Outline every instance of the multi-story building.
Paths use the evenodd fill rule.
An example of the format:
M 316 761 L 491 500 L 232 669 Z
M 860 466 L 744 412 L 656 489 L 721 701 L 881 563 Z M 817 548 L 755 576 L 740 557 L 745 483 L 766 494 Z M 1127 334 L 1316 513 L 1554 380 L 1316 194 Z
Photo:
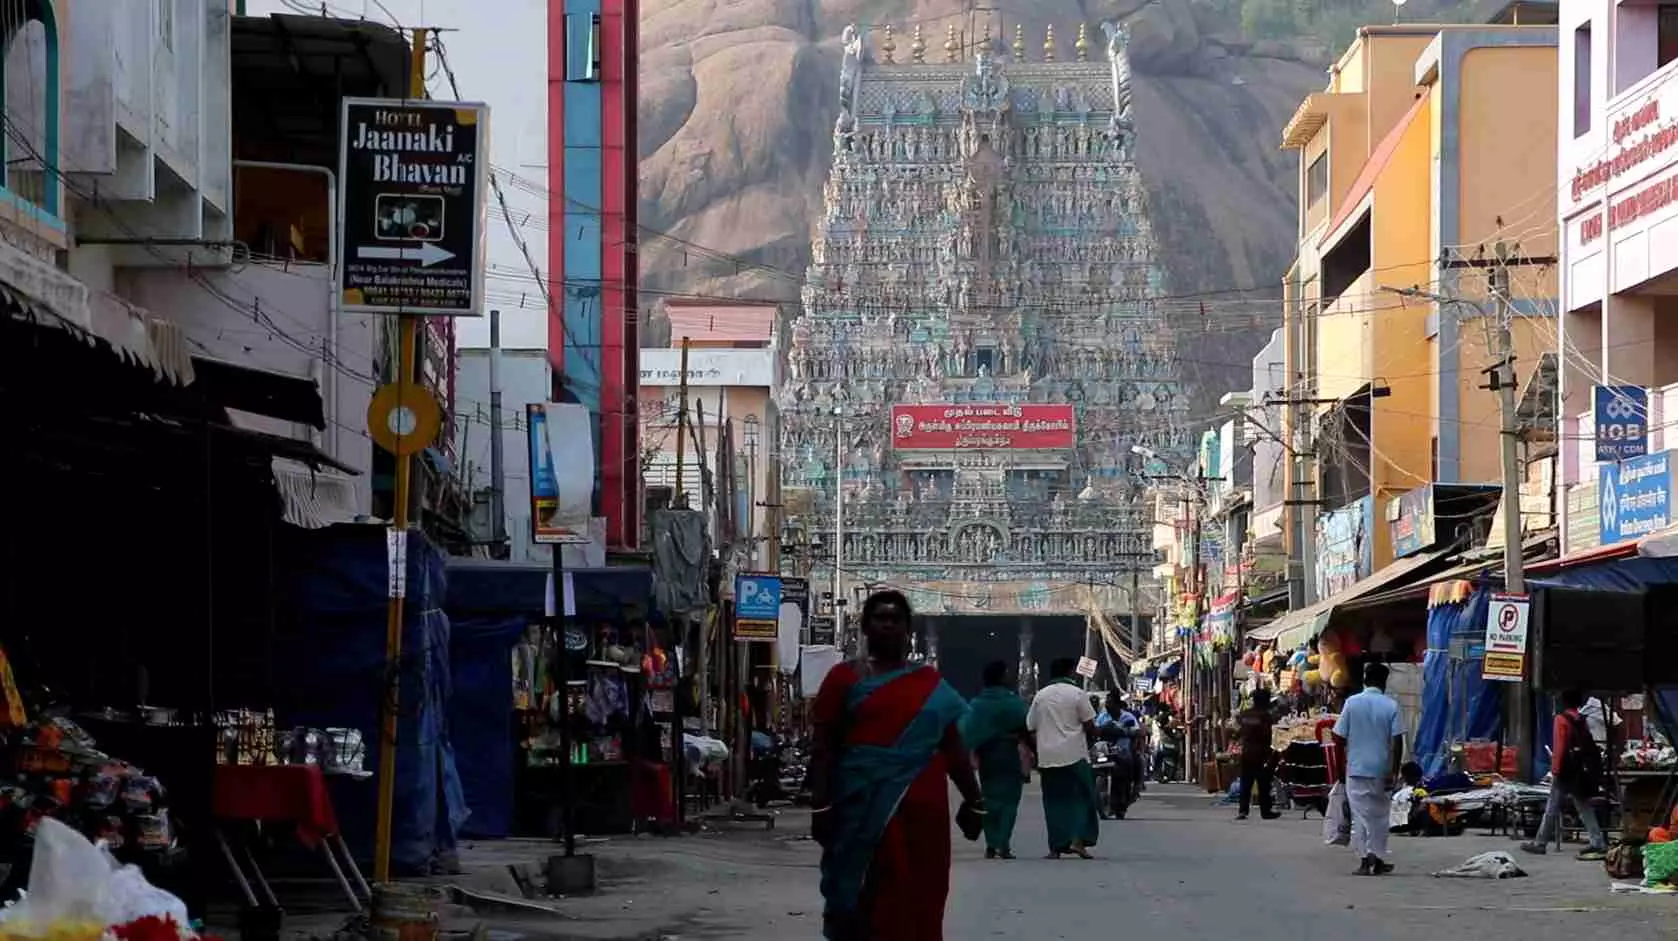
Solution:
M 1498 396 L 1485 388 L 1484 371 L 1498 360 L 1494 314 L 1511 315 L 1517 379 L 1525 386 L 1553 341 L 1555 229 L 1550 218 L 1553 196 L 1549 152 L 1556 128 L 1547 82 L 1556 74 L 1556 28 L 1544 23 L 1542 7 L 1519 3 L 1486 26 L 1366 26 L 1332 69 L 1326 90 L 1307 97 L 1283 132 L 1283 146 L 1299 152 L 1299 249 L 1285 286 L 1288 436 L 1296 459 L 1289 461 L 1288 536 L 1295 568 L 1295 606 L 1328 598 L 1387 566 L 1394 559 L 1386 508 L 1390 499 L 1431 481 L 1499 481 Z M 1507 312 L 1491 297 L 1487 277 L 1501 241 L 1512 262 L 1500 269 L 1509 281 Z M 1406 297 L 1395 292 L 1419 286 L 1436 297 Z
M 641 348 L 639 386 L 642 450 L 641 470 L 651 501 L 654 488 L 666 488 L 660 499 L 672 498 L 677 487 L 677 438 L 682 388 L 682 342 L 687 340 L 686 386 L 688 427 L 679 482 L 687 506 L 699 510 L 707 500 L 727 502 L 726 514 L 744 566 L 761 569 L 773 561 L 772 539 L 778 544 L 775 445 L 779 421 L 772 393 L 779 383 L 779 358 L 776 344 L 779 307 L 774 304 L 667 301 L 662 301 L 655 319 L 659 332 L 670 337 L 666 348 Z M 729 478 L 740 483 L 732 494 L 705 491 L 721 478 L 718 447 L 721 442 L 732 442 L 732 453 L 719 456 L 729 462 Z M 713 544 L 728 550 L 723 533 L 713 531 Z
M 1672 467 L 1665 453 L 1678 444 L 1672 430 L 1678 407 L 1678 243 L 1678 31 L 1678 3 L 1637 0 L 1561 0 L 1560 9 L 1558 216 L 1565 235 L 1561 245 L 1562 295 L 1558 353 L 1561 364 L 1563 549 L 1573 552 L 1640 536 L 1676 521 L 1670 498 L 1627 500 L 1618 486 L 1621 469 L 1597 461 L 1593 387 L 1607 384 L 1645 389 L 1648 466 L 1637 469 L 1645 491 L 1669 491 Z M 1611 397 L 1604 407 L 1624 404 Z
M 901 586 L 927 614 L 1014 614 L 1006 629 L 968 631 L 1008 648 L 1021 614 L 1058 615 L 1080 647 L 1085 610 L 1128 611 L 1129 571 L 1151 565 L 1146 508 L 1140 502 L 1141 453 L 1172 454 L 1180 467 L 1192 450 L 1172 335 L 1155 303 L 1164 284 L 1133 150 L 1127 34 L 1121 26 L 1048 35 L 1041 56 L 1031 56 L 1022 30 L 1006 45 L 985 26 L 983 38 L 959 38 L 952 25 L 941 55 L 917 29 L 912 38 L 885 30 L 869 47 L 855 27 L 846 31 L 834 156 L 800 313 L 790 329 L 787 380 L 780 391 L 782 482 L 808 495 L 805 523 L 837 545 L 814 577 L 842 600 L 868 584 Z
M 555 375 L 554 400 L 584 403 L 598 417 L 596 501 L 607 524 L 608 546 L 633 549 L 640 542 L 639 422 L 635 412 L 638 377 L 638 173 L 636 130 L 639 0 L 548 0 L 548 102 L 550 230 L 567 236 L 550 238 L 548 264 L 554 296 L 549 314 L 548 346 Z

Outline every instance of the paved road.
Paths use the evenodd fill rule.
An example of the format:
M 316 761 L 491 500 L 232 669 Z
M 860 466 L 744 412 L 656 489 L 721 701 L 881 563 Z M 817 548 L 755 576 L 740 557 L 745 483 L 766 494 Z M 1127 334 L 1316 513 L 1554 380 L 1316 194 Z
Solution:
M 1233 822 L 1231 811 L 1186 788 L 1153 788 L 1126 821 L 1107 822 L 1096 861 L 1045 861 L 1042 817 L 1036 791 L 1028 792 L 1016 841 L 1018 861 L 985 861 L 978 846 L 959 842 L 945 936 L 951 940 L 1169 938 L 1173 941 L 1427 941 L 1468 936 L 1480 941 L 1561 941 L 1583 935 L 1629 941 L 1678 939 L 1678 898 L 1611 896 L 1601 866 L 1557 856 L 1522 860 L 1532 877 L 1501 882 L 1433 879 L 1426 874 L 1484 850 L 1513 846 L 1507 840 L 1475 837 L 1394 840 L 1396 874 L 1376 879 L 1356 877 L 1350 851 L 1321 846 L 1319 819 Z M 566 903 L 575 916 L 558 931 L 524 926 L 552 938 L 790 939 L 819 937 L 815 846 L 788 833 L 804 821 L 790 814 L 775 835 L 748 831 L 675 840 L 622 841 L 596 847 L 607 889 L 596 898 Z

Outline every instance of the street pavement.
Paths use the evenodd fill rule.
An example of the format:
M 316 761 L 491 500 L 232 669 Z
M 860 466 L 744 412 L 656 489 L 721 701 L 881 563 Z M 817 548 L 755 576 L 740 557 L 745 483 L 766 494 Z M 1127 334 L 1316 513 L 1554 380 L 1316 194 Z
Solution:
M 1047 860 L 1039 794 L 1030 788 L 1023 803 L 1013 861 L 985 861 L 981 846 L 958 841 L 945 936 L 950 939 L 1169 938 L 1178 941 L 1233 939 L 1252 941 L 1417 941 L 1469 937 L 1482 941 L 1561 941 L 1581 934 L 1632 941 L 1678 938 L 1678 897 L 1612 896 L 1601 863 L 1578 863 L 1569 854 L 1519 858 L 1530 877 L 1503 881 L 1436 879 L 1427 874 L 1489 849 L 1515 849 L 1508 837 L 1394 838 L 1394 875 L 1359 878 L 1350 850 L 1322 846 L 1320 818 L 1234 821 L 1232 809 L 1188 788 L 1153 786 L 1127 820 L 1105 822 L 1096 860 Z M 802 837 L 808 815 L 789 811 L 774 831 L 749 828 L 686 838 L 609 841 L 587 847 L 599 860 L 602 891 L 593 897 L 565 900 L 562 923 L 495 925 L 500 930 L 557 939 L 786 939 L 819 937 L 818 848 Z

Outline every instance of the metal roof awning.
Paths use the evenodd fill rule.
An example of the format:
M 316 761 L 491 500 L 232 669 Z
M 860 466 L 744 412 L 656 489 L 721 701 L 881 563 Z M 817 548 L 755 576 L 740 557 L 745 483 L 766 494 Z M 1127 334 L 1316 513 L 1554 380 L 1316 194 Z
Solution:
M 234 17 L 231 33 L 231 86 L 237 158 L 271 160 L 336 167 L 341 99 L 346 96 L 403 98 L 408 95 L 409 42 L 400 31 L 375 22 L 286 14 Z
M 193 389 L 222 407 L 304 425 L 320 430 L 327 428 L 323 400 L 316 380 L 202 356 L 192 356 Z
M 1420 573 L 1454 553 L 1456 549 L 1447 549 L 1401 559 L 1330 597 L 1300 610 L 1291 612 L 1247 633 L 1248 640 L 1275 641 L 1279 647 L 1290 648 L 1306 643 L 1322 632 L 1337 608 L 1404 581 Z

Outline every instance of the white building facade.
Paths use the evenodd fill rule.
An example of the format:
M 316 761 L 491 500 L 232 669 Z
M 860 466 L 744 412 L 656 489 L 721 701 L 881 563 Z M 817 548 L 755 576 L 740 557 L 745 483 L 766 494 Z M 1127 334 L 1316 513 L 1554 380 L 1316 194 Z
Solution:
M 1678 3 L 1668 0 L 1560 0 L 1558 203 L 1561 227 L 1562 310 L 1558 328 L 1563 452 L 1560 504 L 1565 552 L 1577 552 L 1618 538 L 1638 526 L 1663 526 L 1675 521 L 1668 501 L 1649 519 L 1625 520 L 1614 483 L 1618 467 L 1605 473 L 1596 458 L 1595 385 L 1624 385 L 1648 390 L 1648 452 L 1655 456 L 1678 444 L 1671 426 L 1678 421 L 1678 126 Z

